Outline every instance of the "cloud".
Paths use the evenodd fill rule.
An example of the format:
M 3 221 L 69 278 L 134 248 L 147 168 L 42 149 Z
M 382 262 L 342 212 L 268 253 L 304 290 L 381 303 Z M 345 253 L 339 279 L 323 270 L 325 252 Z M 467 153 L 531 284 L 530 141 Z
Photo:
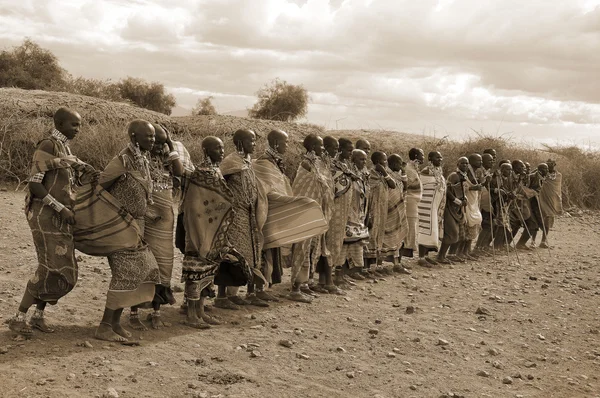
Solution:
M 20 1 L 0 0 L 0 37 L 16 44 L 26 35 L 53 50 L 73 74 L 116 79 L 129 75 L 162 82 L 173 90 L 182 106 L 190 108 L 204 94 L 216 96 L 221 111 L 234 110 L 253 105 L 255 91 L 275 76 L 306 87 L 312 94 L 308 120 L 324 124 L 343 118 L 347 127 L 379 124 L 400 129 L 419 129 L 428 124 L 468 132 L 474 125 L 507 126 L 521 132 L 540 134 L 544 126 L 553 131 L 600 133 L 600 82 L 597 78 L 597 67 L 600 63 L 600 0 L 545 2 L 453 0 L 332 0 L 168 0 L 107 1 L 79 0 Z

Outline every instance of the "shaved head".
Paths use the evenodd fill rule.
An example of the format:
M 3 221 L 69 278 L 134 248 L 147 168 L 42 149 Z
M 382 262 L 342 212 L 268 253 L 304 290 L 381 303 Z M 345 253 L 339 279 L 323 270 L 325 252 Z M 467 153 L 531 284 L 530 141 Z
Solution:
M 202 146 L 205 156 L 209 158 L 213 164 L 217 164 L 221 162 L 223 158 L 224 154 L 224 145 L 221 139 L 217 137 L 212 136 L 208 136 L 202 140 Z
M 362 150 L 367 154 L 369 154 L 371 150 L 371 144 L 365 139 L 360 139 L 356 141 L 355 148 L 358 149 Z
M 167 133 L 164 128 L 160 125 L 156 123 L 151 123 L 155 130 L 155 135 L 156 145 L 161 145 L 165 143 L 167 139 Z
M 129 123 L 127 132 L 129 136 L 132 143 L 138 144 L 140 148 L 147 151 L 151 150 L 154 145 L 155 139 L 155 130 L 153 126 L 150 122 L 140 119 L 136 119 Z
M 371 160 L 373 164 L 378 164 L 384 160 L 385 158 L 387 161 L 387 157 L 385 153 L 380 151 L 374 151 L 371 156 Z
M 68 120 L 74 119 L 78 119 L 81 120 L 81 117 L 78 112 L 66 107 L 61 107 L 55 112 L 53 116 L 53 120 L 55 125 L 55 127 L 57 127 L 62 123 Z
M 287 148 L 288 138 L 288 134 L 281 130 L 273 130 L 268 133 L 267 138 L 270 147 L 278 152 L 278 153 L 283 154 L 286 152 Z

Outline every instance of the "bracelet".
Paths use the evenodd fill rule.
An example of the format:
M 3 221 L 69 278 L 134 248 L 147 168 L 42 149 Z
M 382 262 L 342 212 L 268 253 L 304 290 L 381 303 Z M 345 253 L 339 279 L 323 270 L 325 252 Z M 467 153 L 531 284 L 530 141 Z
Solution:
M 454 202 L 456 205 L 462 205 L 462 201 L 460 199 L 456 198 L 455 197 Z
M 48 205 L 49 206 L 54 210 L 59 213 L 66 207 L 51 195 L 47 194 L 42 200 L 44 204 Z

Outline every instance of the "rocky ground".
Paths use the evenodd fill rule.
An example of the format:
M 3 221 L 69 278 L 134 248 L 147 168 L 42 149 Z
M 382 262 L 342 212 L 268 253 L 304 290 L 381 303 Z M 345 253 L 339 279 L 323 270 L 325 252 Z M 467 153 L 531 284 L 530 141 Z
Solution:
M 580 217 L 561 217 L 552 238 L 553 249 L 503 256 L 449 268 L 425 269 L 415 266 L 412 276 L 397 276 L 361 283 L 345 297 L 320 296 L 311 306 L 285 302 L 266 309 L 250 308 L 237 312 L 212 310 L 225 324 L 200 332 L 183 326 L 176 306 L 162 311 L 169 327 L 135 334 L 142 344 L 132 348 L 93 339 L 94 330 L 101 317 L 110 271 L 105 259 L 81 256 L 79 285 L 56 306 L 47 309 L 47 319 L 58 327 L 55 334 L 36 333 L 31 340 L 16 340 L 3 324 L 0 334 L 0 396 L 7 397 L 371 397 L 600 397 L 600 293 L 598 215 L 585 213 Z M 31 236 L 22 212 L 23 194 L 4 191 L 0 193 L 0 322 L 14 314 L 27 281 L 37 262 Z M 274 289 L 283 293 L 285 285 Z

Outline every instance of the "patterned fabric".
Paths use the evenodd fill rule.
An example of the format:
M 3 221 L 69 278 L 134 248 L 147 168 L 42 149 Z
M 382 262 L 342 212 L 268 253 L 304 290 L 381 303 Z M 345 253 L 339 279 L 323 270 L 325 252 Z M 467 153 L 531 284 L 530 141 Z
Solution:
M 137 305 L 152 301 L 154 294 L 154 284 L 160 284 L 160 276 L 156 259 L 148 247 L 146 245 L 130 250 L 118 250 L 108 255 L 108 259 L 112 275 L 107 296 L 107 308 L 114 310 Z M 130 145 L 109 163 L 101 175 L 99 181 L 103 182 L 114 181 L 108 191 L 130 216 L 135 218 L 143 236 L 144 226 L 144 219 L 151 197 L 152 183 L 150 179 L 147 160 Z
M 153 204 L 148 205 L 148 210 L 145 217 L 145 223 L 144 240 L 146 241 L 156 260 L 159 268 L 161 284 L 169 288 L 171 279 L 174 262 L 174 248 L 173 244 L 174 234 L 174 220 L 173 199 L 171 190 L 160 190 L 153 193 Z
M 299 167 L 293 185 L 294 194 L 310 198 L 316 201 L 320 206 L 327 222 L 331 219 L 332 208 L 334 197 L 334 192 L 333 183 L 326 167 L 320 159 L 313 155 L 309 154 L 305 156 L 305 163 L 310 166 L 310 171 L 301 165 Z M 326 257 L 330 255 L 325 239 L 325 233 L 322 234 L 293 245 L 292 252 L 292 282 L 304 283 L 308 281 L 310 270 L 314 271 L 320 256 Z
M 465 239 L 465 218 L 462 204 L 457 204 L 453 201 L 456 199 L 461 199 L 464 197 L 463 186 L 458 172 L 454 172 L 448 176 L 447 183 L 447 197 L 444 218 L 444 232 L 443 243 L 448 244 L 452 244 L 461 241 Z
M 36 198 L 29 192 L 26 198 L 25 212 L 32 234 L 38 260 L 38 266 L 33 277 L 29 281 L 27 285 L 28 292 L 34 297 L 54 305 L 58 300 L 72 290 L 78 279 L 78 268 L 74 253 L 73 231 L 72 226 L 63 221 L 61 216 L 49 206 L 43 203 L 40 198 Z M 45 173 L 41 181 L 48 193 L 65 206 L 71 208 L 75 197 L 75 176 L 80 174 L 90 167 L 72 155 L 68 147 L 66 137 L 57 134 L 53 131 L 50 136 L 39 142 L 33 158 L 30 176 L 34 176 L 39 173 Z M 41 149 L 42 145 L 47 146 L 48 141 L 52 147 L 52 152 L 47 152 Z
M 396 188 L 389 190 L 388 199 L 388 205 L 382 251 L 382 256 L 385 257 L 389 256 L 398 257 L 398 252 L 406 236 L 408 229 L 404 199 L 404 192 L 401 174 L 391 171 L 390 175 L 396 183 Z
M 191 174 L 182 205 L 186 235 L 185 240 L 185 255 L 182 268 L 182 282 L 193 281 L 200 285 L 196 287 L 201 290 L 211 287 L 216 272 L 222 259 L 233 250 L 230 242 L 237 242 L 230 234 L 234 221 L 234 209 L 232 201 L 233 194 L 217 167 L 205 165 L 207 167 L 199 167 Z M 247 275 L 251 274 L 247 264 L 241 264 L 246 270 Z M 237 251 L 241 249 L 236 246 Z
M 190 173 L 194 171 L 195 167 L 188 151 L 185 147 L 182 142 L 178 141 L 172 140 L 173 147 L 175 151 L 179 154 L 179 158 L 182 163 L 185 170 Z
M 364 252 L 365 246 L 364 242 L 357 242 L 353 243 L 344 243 L 341 254 L 342 258 L 344 258 L 344 263 L 347 259 L 348 263 L 348 266 L 350 269 L 355 268 L 364 268 Z
M 32 234 L 38 260 L 38 266 L 33 277 L 27 282 L 27 290 L 33 297 L 49 303 L 54 304 L 73 289 L 77 281 L 78 275 L 78 268 L 74 253 L 74 246 L 71 225 L 65 223 L 55 211 L 36 198 L 32 202 L 27 213 L 27 218 Z
M 562 198 L 562 175 L 560 172 L 556 171 L 552 178 L 547 178 L 541 188 L 540 193 L 540 204 L 543 216 L 546 217 L 559 215 L 563 213 Z
M 367 253 L 367 257 L 377 259 L 381 257 L 384 242 L 385 230 L 387 223 L 389 193 L 390 189 L 387 182 L 381 174 L 373 168 L 370 173 L 368 181 L 369 187 L 369 193 L 368 204 L 370 222 L 368 248 Z
M 351 189 L 353 191 L 351 205 L 348 214 L 348 219 L 346 225 L 346 232 L 345 241 L 365 240 L 365 245 L 368 240 L 369 236 L 366 223 L 369 209 L 369 189 L 368 182 L 362 178 L 357 178 L 352 180 Z M 365 174 L 355 169 L 355 175 L 360 175 L 364 176 Z
M 436 170 L 431 166 L 422 170 L 421 180 L 423 188 L 422 193 L 422 198 L 418 205 L 419 231 L 418 240 L 418 244 L 425 247 L 430 250 L 437 251 L 443 235 L 444 224 L 443 224 L 446 199 L 446 182 L 440 170 Z
M 349 174 L 351 173 L 347 164 L 335 158 L 332 162 L 332 178 L 334 185 L 335 198 L 333 204 L 333 209 L 328 231 L 326 234 L 327 247 L 331 254 L 331 264 L 334 266 L 340 266 L 345 263 L 346 258 L 342 252 L 343 244 L 346 232 L 346 225 L 352 200 L 353 192 L 350 188 L 351 184 L 351 180 Z
M 232 193 L 234 216 L 228 234 L 230 242 L 234 242 L 235 249 L 240 253 L 254 273 L 263 280 L 265 279 L 260 270 L 261 266 L 261 255 L 263 239 L 261 231 L 266 219 L 266 199 L 263 191 L 259 191 L 255 175 L 250 158 L 242 158 L 238 153 L 232 153 L 225 158 L 221 164 L 221 171 Z

